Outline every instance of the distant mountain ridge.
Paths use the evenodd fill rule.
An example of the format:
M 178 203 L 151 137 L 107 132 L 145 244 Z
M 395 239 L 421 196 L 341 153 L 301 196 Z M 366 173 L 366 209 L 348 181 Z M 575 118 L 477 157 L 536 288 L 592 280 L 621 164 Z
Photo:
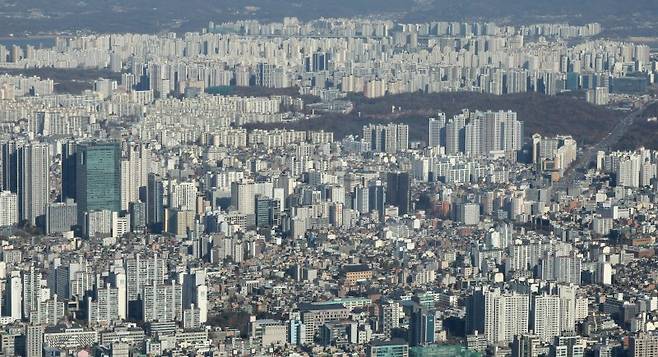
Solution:
M 598 21 L 611 28 L 636 28 L 650 34 L 656 30 L 655 17 L 658 12 L 658 1 L 652 0 L 621 1 L 613 0 L 554 0 L 550 1 L 510 0 L 416 0 L 412 1 L 380 0 L 187 0 L 63 0 L 56 1 L 33 0 L 1 0 L 0 5 L 0 36 L 10 33 L 88 30 L 99 32 L 154 32 L 166 30 L 191 31 L 200 29 L 210 21 L 222 22 L 243 19 L 252 19 L 268 21 L 279 20 L 285 16 L 296 16 L 303 19 L 313 18 L 376 15 L 407 22 L 440 20 L 461 21 L 471 21 L 475 19 L 495 20 L 513 23 L 556 22 L 582 23 Z

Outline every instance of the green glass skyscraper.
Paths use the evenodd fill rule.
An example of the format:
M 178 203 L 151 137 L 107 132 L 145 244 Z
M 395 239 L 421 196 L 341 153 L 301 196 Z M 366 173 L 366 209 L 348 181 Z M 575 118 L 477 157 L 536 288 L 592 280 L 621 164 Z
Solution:
M 107 210 L 118 212 L 121 210 L 121 185 L 120 162 L 121 151 L 118 143 L 87 143 L 79 145 L 77 149 L 76 168 L 76 195 L 78 206 L 79 215 L 82 216 L 85 212 L 89 212 L 97 210 Z

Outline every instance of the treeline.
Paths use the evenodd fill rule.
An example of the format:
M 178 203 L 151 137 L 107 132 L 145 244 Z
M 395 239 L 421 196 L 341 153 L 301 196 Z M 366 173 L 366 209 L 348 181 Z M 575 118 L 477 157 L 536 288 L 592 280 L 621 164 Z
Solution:
M 511 110 L 517 112 L 519 120 L 524 121 L 526 136 L 536 133 L 545 135 L 568 134 L 573 136 L 581 143 L 590 144 L 602 139 L 614 126 L 623 114 L 606 108 L 590 105 L 582 100 L 567 96 L 547 96 L 533 93 L 499 96 L 467 92 L 456 93 L 412 93 L 389 96 L 373 99 L 369 99 L 359 95 L 349 96 L 355 103 L 355 110 L 349 114 L 326 114 L 304 121 L 280 124 L 262 124 L 248 125 L 248 129 L 258 128 L 263 129 L 283 128 L 297 130 L 322 130 L 334 132 L 337 140 L 351 134 L 360 134 L 363 125 L 370 123 L 404 123 L 410 125 L 410 141 L 427 141 L 427 119 L 439 112 L 445 112 L 449 117 L 459 113 L 464 109 L 477 110 Z

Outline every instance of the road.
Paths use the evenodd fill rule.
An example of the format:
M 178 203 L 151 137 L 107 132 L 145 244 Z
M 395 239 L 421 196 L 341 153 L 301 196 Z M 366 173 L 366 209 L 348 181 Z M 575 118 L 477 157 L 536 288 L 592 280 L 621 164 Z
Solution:
M 642 106 L 635 110 L 619 121 L 609 134 L 598 143 L 592 146 L 587 147 L 582 150 L 576 160 L 566 172 L 560 181 L 552 185 L 553 191 L 565 190 L 568 187 L 579 180 L 582 179 L 590 164 L 596 160 L 597 151 L 607 151 L 614 147 L 637 119 L 642 115 L 646 107 L 657 101 L 653 100 L 642 104 Z

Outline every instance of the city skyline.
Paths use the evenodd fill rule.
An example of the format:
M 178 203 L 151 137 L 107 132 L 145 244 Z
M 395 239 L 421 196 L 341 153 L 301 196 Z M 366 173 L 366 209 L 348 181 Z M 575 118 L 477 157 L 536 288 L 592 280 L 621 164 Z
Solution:
M 0 5 L 0 356 L 260 356 L 419 357 L 423 356 L 512 357 L 658 357 L 658 219 L 658 52 L 652 1 L 595 3 L 539 2 L 422 0 L 407 4 L 391 1 L 318 2 L 209 1 L 128 3 L 115 1 L 48 4 L 34 1 Z

